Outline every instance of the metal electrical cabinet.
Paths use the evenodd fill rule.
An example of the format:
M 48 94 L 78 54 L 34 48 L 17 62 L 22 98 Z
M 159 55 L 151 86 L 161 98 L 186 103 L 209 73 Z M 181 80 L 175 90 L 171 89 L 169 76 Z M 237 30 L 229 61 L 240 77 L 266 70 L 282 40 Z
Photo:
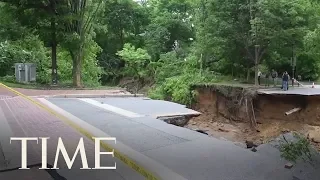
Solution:
M 35 82 L 36 80 L 36 64 L 32 63 L 15 63 L 15 76 L 17 81 L 20 82 L 25 82 L 23 83 L 30 82 Z

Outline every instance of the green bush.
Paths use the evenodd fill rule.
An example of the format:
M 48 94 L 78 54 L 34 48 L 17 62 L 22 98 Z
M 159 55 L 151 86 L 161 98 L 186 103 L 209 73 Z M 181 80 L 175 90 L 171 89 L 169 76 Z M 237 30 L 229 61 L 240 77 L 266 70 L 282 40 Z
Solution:
M 0 81 L 12 83 L 15 83 L 16 81 L 15 76 L 5 75 L 7 76 L 0 77 Z
M 191 105 L 194 101 L 195 93 L 190 87 L 194 84 L 199 84 L 204 83 L 217 82 L 217 78 L 207 72 L 206 72 L 202 74 L 198 73 L 188 73 L 168 78 L 162 83 L 161 84 L 157 84 L 154 88 L 149 91 L 149 97 L 153 99 L 171 100 L 172 101 L 178 103 L 187 105 Z
M 35 63 L 37 66 L 37 82 L 42 83 L 50 82 L 51 73 L 52 72 L 48 70 L 50 66 L 50 56 L 48 52 L 48 49 L 44 47 L 43 42 L 41 42 L 37 36 L 30 35 L 22 39 L 14 41 L 8 41 L 0 42 L 0 55 L 1 53 L 0 62 L 0 76 L 10 75 L 14 75 L 14 63 Z

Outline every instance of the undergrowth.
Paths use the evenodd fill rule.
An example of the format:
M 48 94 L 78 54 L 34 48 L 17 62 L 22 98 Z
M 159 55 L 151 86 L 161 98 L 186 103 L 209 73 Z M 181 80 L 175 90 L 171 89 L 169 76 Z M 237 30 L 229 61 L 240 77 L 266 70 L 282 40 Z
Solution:
M 218 78 L 216 76 L 209 74 L 203 74 L 197 73 L 193 74 L 191 73 L 189 74 L 184 74 L 171 77 L 166 79 L 160 83 L 157 83 L 154 88 L 151 89 L 148 94 L 150 98 L 154 99 L 169 100 L 178 103 L 186 105 L 190 105 L 193 103 L 196 93 L 192 88 L 193 84 L 218 82 Z

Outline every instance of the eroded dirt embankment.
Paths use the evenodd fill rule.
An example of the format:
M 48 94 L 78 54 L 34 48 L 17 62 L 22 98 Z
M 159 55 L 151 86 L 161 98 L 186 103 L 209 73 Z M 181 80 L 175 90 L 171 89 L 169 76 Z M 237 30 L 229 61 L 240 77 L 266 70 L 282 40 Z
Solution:
M 320 135 L 315 132 L 320 132 L 320 103 L 320 96 L 309 96 L 269 95 L 265 95 L 257 94 L 254 89 L 238 87 L 216 86 L 199 86 L 194 88 L 197 93 L 196 102 L 192 108 L 199 111 L 203 114 L 190 120 L 186 127 L 192 129 L 202 129 L 212 136 L 223 137 L 229 140 L 242 142 L 246 140 L 254 141 L 257 143 L 263 143 L 286 132 L 293 131 L 299 132 L 311 137 L 315 141 L 320 141 Z M 284 113 L 294 108 L 301 108 L 300 111 L 287 115 Z

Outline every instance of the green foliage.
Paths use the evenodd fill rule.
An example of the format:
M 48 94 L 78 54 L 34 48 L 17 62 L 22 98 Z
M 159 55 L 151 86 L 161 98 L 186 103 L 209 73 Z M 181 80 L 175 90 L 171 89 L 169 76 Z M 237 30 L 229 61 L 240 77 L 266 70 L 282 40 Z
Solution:
M 300 135 L 296 133 L 295 132 L 294 136 L 297 140 L 293 142 L 291 141 L 287 141 L 284 136 L 284 139 L 280 147 L 281 156 L 287 160 L 297 163 L 296 162 L 301 159 L 305 161 L 312 161 L 312 155 L 310 142 L 307 139 Z
M 15 77 L 14 76 L 6 75 L 7 76 L 0 77 L 0 81 L 10 83 L 15 83 L 16 81 Z
M 58 62 L 58 72 L 59 82 L 64 83 L 71 83 L 72 75 L 72 60 L 70 56 L 69 52 L 66 51 L 62 48 L 58 48 L 58 52 L 57 56 Z
M 259 43 L 258 53 L 259 65 L 265 67 L 264 71 L 274 69 L 279 72 L 291 70 L 290 57 L 297 57 L 296 75 L 301 75 L 304 80 L 314 80 L 319 78 L 320 64 L 320 50 L 319 46 L 320 32 L 320 7 L 318 2 L 310 0 L 252 0 L 248 1 L 236 0 L 149 0 L 140 6 L 136 1 L 128 0 L 117 1 L 113 0 L 108 1 L 96 0 L 79 2 L 66 0 L 56 4 L 54 0 L 43 1 L 29 0 L 0 0 L 0 13 L 2 17 L 0 21 L 0 76 L 12 75 L 13 71 L 12 67 L 15 62 L 35 62 L 38 66 L 38 80 L 42 83 L 49 83 L 51 74 L 50 49 L 53 41 L 58 44 L 57 59 L 60 82 L 70 82 L 74 77 L 77 86 L 81 85 L 80 76 L 86 86 L 98 86 L 101 80 L 103 84 L 125 77 L 132 77 L 142 82 L 154 82 L 156 87 L 153 94 L 157 94 L 159 98 L 170 98 L 177 102 L 190 103 L 192 96 L 188 85 L 197 82 L 207 82 L 207 78 L 216 79 L 212 72 L 228 77 L 239 78 L 251 77 L 254 73 L 255 45 Z
M 150 76 L 150 72 L 148 68 L 148 65 L 151 58 L 149 54 L 148 54 L 146 50 L 139 48 L 136 49 L 132 44 L 126 43 L 123 48 L 124 49 L 120 51 L 116 54 L 119 55 L 124 60 L 126 64 L 125 67 L 125 75 L 132 77 L 133 77 L 139 80 L 148 77 L 149 74 Z
M 18 40 L 14 41 L 8 41 L 0 42 L 0 55 L 1 53 L 0 62 L 0 66 L 1 72 L 0 76 L 9 75 L 13 75 L 14 71 L 14 63 L 35 63 L 37 66 L 37 81 L 40 83 L 45 83 L 49 82 L 50 78 L 50 74 L 49 69 L 50 63 L 47 49 L 44 47 L 42 42 L 35 36 L 28 36 L 23 39 Z
M 85 61 L 84 62 L 81 77 L 82 75 L 83 84 L 87 87 L 95 87 L 100 85 L 99 78 L 100 80 L 101 75 L 103 72 L 102 68 L 98 65 L 97 56 L 97 55 L 101 50 L 101 48 L 93 41 L 92 41 L 88 44 L 88 48 L 85 49 L 84 56 Z M 58 69 L 59 78 L 60 82 L 65 83 L 71 83 L 72 75 L 72 59 L 69 53 L 62 48 L 59 48 L 58 59 L 59 59 L 58 63 L 59 71 Z
M 82 80 L 86 86 L 94 87 L 96 86 L 100 86 L 101 84 L 99 80 L 100 80 L 101 76 L 103 73 L 103 69 L 99 66 L 97 58 L 97 54 L 101 52 L 102 50 L 101 48 L 95 41 L 91 40 L 85 45 L 87 45 L 84 52 L 84 60 L 82 72 Z
M 187 73 L 175 76 L 165 79 L 163 83 L 159 84 L 153 89 L 151 89 L 149 93 L 149 97 L 155 99 L 160 99 L 171 100 L 171 101 L 187 105 L 191 105 L 194 101 L 195 93 L 191 88 L 191 86 L 195 84 L 204 83 L 217 82 L 216 77 L 213 76 L 209 74 L 209 73 L 205 75 L 197 73 L 198 74 L 190 73 Z
M 181 74 L 181 70 L 182 72 L 183 68 L 181 68 L 185 62 L 184 60 L 178 59 L 176 52 L 172 51 L 173 52 L 170 52 L 163 54 L 160 55 L 160 59 L 156 62 L 155 62 L 151 65 L 154 67 L 155 73 L 155 80 L 157 83 L 161 83 L 162 82 L 167 78 L 176 76 Z
M 158 99 L 164 99 L 187 105 L 191 105 L 194 99 L 194 93 L 190 87 L 194 84 L 199 84 L 204 83 L 217 82 L 217 76 L 206 70 L 201 70 L 200 67 L 199 61 L 196 56 L 192 55 L 188 57 L 183 59 L 179 58 L 176 52 L 172 50 L 172 52 L 161 54 L 159 61 L 155 63 L 155 80 L 156 84 L 154 88 L 150 90 L 149 95 L 151 98 Z
M 112 0 L 105 2 L 104 11 L 104 15 L 99 18 L 101 24 L 107 25 L 107 31 L 97 31 L 95 40 L 103 50 L 98 56 L 99 64 L 104 68 L 105 72 L 102 76 L 103 83 L 115 82 L 122 77 L 122 69 L 124 65 L 124 61 L 115 54 L 122 49 L 125 43 L 131 43 L 134 47 L 142 48 L 144 44 L 144 36 L 143 36 L 146 27 L 149 22 L 149 15 L 144 7 L 141 6 L 131 0 L 124 0 L 120 1 Z

